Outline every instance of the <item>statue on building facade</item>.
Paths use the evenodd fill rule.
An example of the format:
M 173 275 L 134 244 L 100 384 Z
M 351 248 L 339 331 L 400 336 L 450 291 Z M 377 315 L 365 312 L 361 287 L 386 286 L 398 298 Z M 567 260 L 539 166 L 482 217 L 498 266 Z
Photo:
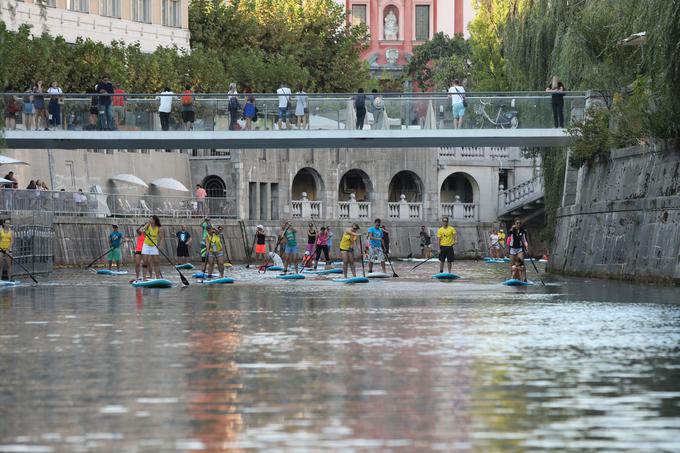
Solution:
M 389 40 L 398 40 L 398 22 L 397 17 L 394 12 L 390 10 L 384 19 L 384 39 Z

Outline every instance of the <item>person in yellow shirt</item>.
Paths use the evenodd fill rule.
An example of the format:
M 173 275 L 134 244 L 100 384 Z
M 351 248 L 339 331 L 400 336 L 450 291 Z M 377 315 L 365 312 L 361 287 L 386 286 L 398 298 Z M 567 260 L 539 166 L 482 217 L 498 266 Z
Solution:
M 360 235 L 359 231 L 360 229 L 358 224 L 354 223 L 351 227 L 346 229 L 344 232 L 339 245 L 343 263 L 343 277 L 347 278 L 348 267 L 352 270 L 353 277 L 356 277 L 356 271 L 354 261 L 354 244 L 356 240 Z
M 150 274 L 155 274 L 157 279 L 161 279 L 160 268 L 160 256 L 158 247 L 162 240 L 162 235 L 160 219 L 156 215 L 152 215 L 149 220 L 140 230 L 144 232 L 145 237 L 141 253 L 144 261 Z
M 502 258 L 506 256 L 506 234 L 502 228 L 498 231 L 498 244 L 500 247 L 500 258 Z
M 223 227 L 216 227 L 212 226 L 209 231 L 206 239 L 207 249 L 207 272 L 208 276 L 211 276 L 213 271 L 215 260 L 217 263 L 219 274 L 219 278 L 224 278 L 224 265 L 225 261 L 224 256 L 224 248 L 220 236 Z
M 11 229 L 9 220 L 5 220 L 0 231 L 0 253 L 0 278 L 5 269 L 7 272 L 8 281 L 12 281 L 12 260 L 11 256 L 13 243 L 13 232 Z
M 442 219 L 442 226 L 438 229 L 437 234 L 440 250 L 439 256 L 440 266 L 440 273 L 443 272 L 445 261 L 447 265 L 448 272 L 451 273 L 452 264 L 454 259 L 454 252 L 453 248 L 457 241 L 457 233 L 455 228 L 449 225 L 449 220 L 447 216 Z

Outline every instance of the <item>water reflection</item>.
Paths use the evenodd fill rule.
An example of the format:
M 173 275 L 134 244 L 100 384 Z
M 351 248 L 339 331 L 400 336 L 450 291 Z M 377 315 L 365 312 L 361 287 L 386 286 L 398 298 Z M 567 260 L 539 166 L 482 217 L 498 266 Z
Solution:
M 675 288 L 660 288 L 626 283 L 545 278 L 551 286 L 514 289 L 497 285 L 506 270 L 465 262 L 459 269 L 468 279 L 450 285 L 432 282 L 427 272 L 357 287 L 339 286 L 324 279 L 289 284 L 273 280 L 258 280 L 243 269 L 235 270 L 241 280 L 236 285 L 164 290 L 136 289 L 115 280 L 91 280 L 88 287 L 77 274 L 64 273 L 56 277 L 79 282 L 78 287 L 47 283 L 37 287 L 21 287 L 0 293 L 0 451 L 232 451 L 252 449 L 414 450 L 511 451 L 532 450 L 617 450 L 680 451 L 680 309 Z

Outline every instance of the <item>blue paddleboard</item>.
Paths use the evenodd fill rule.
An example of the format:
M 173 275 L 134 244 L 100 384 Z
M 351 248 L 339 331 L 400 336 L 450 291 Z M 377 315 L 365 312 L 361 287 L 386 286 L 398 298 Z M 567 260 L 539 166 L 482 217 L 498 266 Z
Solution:
M 370 279 L 363 277 L 353 277 L 351 278 L 337 278 L 332 280 L 335 282 L 352 284 L 361 283 L 368 283 Z
M 168 288 L 172 287 L 172 282 L 166 279 L 151 279 L 153 280 L 139 281 L 133 281 L 132 284 L 133 287 L 160 288 Z
M 128 274 L 128 271 L 116 271 L 105 269 L 101 269 L 96 271 L 96 274 L 101 275 L 124 275 Z
M 203 284 L 230 284 L 235 282 L 236 281 L 232 278 L 224 277 L 222 278 L 218 278 L 206 280 L 203 281 Z
M 440 280 L 450 281 L 454 280 L 459 279 L 462 277 L 460 276 L 452 273 L 448 273 L 444 272 L 445 273 L 439 273 L 432 276 L 432 278 L 434 278 Z
M 305 276 L 301 274 L 281 274 L 283 275 L 279 275 L 275 278 L 281 279 L 288 280 L 296 280 L 305 279 Z
M 11 287 L 20 284 L 20 282 L 15 280 L 11 281 L 5 280 L 0 280 L 0 288 Z
M 535 284 L 534 282 L 529 281 L 525 282 L 521 280 L 517 279 L 511 279 L 507 280 L 502 283 L 503 285 L 512 286 L 531 286 Z
M 342 269 L 338 268 L 332 268 L 334 269 L 320 270 L 307 270 L 303 271 L 303 273 L 320 275 L 335 274 L 342 274 Z
M 269 271 L 282 271 L 283 269 L 283 267 L 281 266 L 271 266 L 266 269 Z
M 185 263 L 183 264 L 179 264 L 175 266 L 177 269 L 184 270 L 189 270 L 194 269 L 194 268 L 193 264 L 189 263 Z
M 192 275 L 193 278 L 201 279 L 208 278 L 215 278 L 219 277 L 219 274 L 215 273 L 211 274 L 201 272 L 197 272 Z

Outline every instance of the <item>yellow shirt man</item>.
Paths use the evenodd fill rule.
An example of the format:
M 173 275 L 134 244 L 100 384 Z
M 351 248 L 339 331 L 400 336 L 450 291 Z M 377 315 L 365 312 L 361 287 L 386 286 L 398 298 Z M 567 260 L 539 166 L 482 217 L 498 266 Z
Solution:
M 437 238 L 439 239 L 439 243 L 440 247 L 450 247 L 454 245 L 457 241 L 457 233 L 455 228 L 449 225 L 446 225 L 439 228 L 437 232 Z

